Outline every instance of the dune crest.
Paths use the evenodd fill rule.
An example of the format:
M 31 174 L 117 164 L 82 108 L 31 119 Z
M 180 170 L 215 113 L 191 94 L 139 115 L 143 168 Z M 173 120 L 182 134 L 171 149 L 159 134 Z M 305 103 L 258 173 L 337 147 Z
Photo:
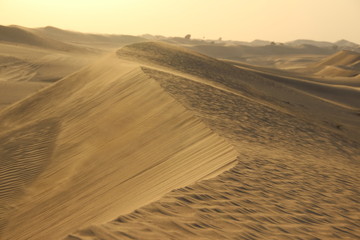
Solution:
M 313 66 L 316 72 L 316 75 L 332 77 L 356 77 L 360 72 L 359 64 L 360 60 L 360 53 L 346 50 L 342 50 L 326 58 Z
M 158 42 L 144 42 L 127 46 L 87 67 L 74 73 L 16 104 L 9 106 L 0 112 L 0 140 L 3 145 L 0 154 L 13 163 L 0 162 L 7 166 L 0 175 L 7 180 L 1 187 L 5 197 L 1 200 L 4 208 L 0 210 L 1 239 L 9 240 L 42 239 L 150 239 L 331 239 L 349 238 L 359 235 L 357 216 L 360 180 L 359 175 L 360 138 L 359 117 L 356 87 L 335 85 L 290 74 L 281 75 L 282 71 L 267 72 L 265 68 L 251 70 L 245 66 L 236 67 L 230 64 L 189 50 Z M 27 176 L 22 173 L 24 162 L 31 170 Z
M 0 132 L 15 131 L 25 135 L 25 126 L 51 118 L 56 119 L 60 127 L 57 131 L 56 138 L 50 157 L 46 158 L 46 163 L 42 164 L 30 154 L 38 155 L 36 148 L 14 156 L 14 162 L 29 161 L 34 162 L 36 175 L 31 185 L 22 188 L 10 208 L 0 214 L 2 218 L 2 239 L 58 239 L 79 228 L 94 223 L 101 223 L 133 210 L 160 197 L 172 189 L 185 186 L 211 174 L 236 159 L 237 153 L 226 141 L 216 135 L 191 113 L 164 91 L 157 82 L 146 75 L 138 65 L 125 62 L 111 56 L 60 81 L 48 88 L 6 109 L 1 113 Z M 15 165 L 1 175 L 10 178 L 21 172 Z M 11 143 L 21 146 L 19 141 L 24 141 L 24 146 L 29 147 L 29 139 L 20 139 Z M 10 182 L 7 187 L 15 191 L 18 187 Z M 47 150 L 33 142 L 42 151 Z
M 141 68 L 149 76 L 159 82 L 164 89 L 201 119 L 215 132 L 229 140 L 239 152 L 237 166 L 211 179 L 199 182 L 170 192 L 160 199 L 136 210 L 129 214 L 123 215 L 107 223 L 92 225 L 69 234 L 65 239 L 70 240 L 89 239 L 93 240 L 142 239 L 308 239 L 353 239 L 360 235 L 358 227 L 358 204 L 360 180 L 358 173 L 359 169 L 360 144 L 358 136 L 352 140 L 346 130 L 349 126 L 340 124 L 331 126 L 323 117 L 318 123 L 313 118 L 305 118 L 299 109 L 305 109 L 310 114 L 317 111 L 321 114 L 337 115 L 341 118 L 347 116 L 354 124 L 354 133 L 359 132 L 359 119 L 353 111 L 325 101 L 314 92 L 313 97 L 309 97 L 307 90 L 314 88 L 311 83 L 305 84 L 297 79 L 287 79 L 291 83 L 282 84 L 286 79 L 268 79 L 242 71 L 233 70 L 228 74 L 224 71 L 221 78 L 214 76 L 208 79 L 206 71 L 213 71 L 208 66 L 216 67 L 223 66 L 212 59 L 208 63 L 205 57 L 183 50 L 179 54 L 173 48 L 160 44 L 145 43 L 151 48 L 149 52 L 137 48 L 145 45 L 133 45 L 118 52 L 118 57 L 127 56 L 122 51 L 133 51 L 128 57 L 147 65 Z M 262 90 L 274 91 L 271 99 L 255 93 L 257 89 L 247 87 L 251 83 Z M 171 64 L 167 64 L 167 58 L 159 57 L 167 54 L 173 55 Z M 287 101 L 288 108 L 280 107 L 280 98 Z M 185 74 L 186 62 L 192 63 L 188 67 L 193 74 Z M 314 110 L 310 110 L 308 105 L 314 105 Z M 191 58 L 200 60 L 192 62 Z M 276 98 L 276 93 L 282 95 Z

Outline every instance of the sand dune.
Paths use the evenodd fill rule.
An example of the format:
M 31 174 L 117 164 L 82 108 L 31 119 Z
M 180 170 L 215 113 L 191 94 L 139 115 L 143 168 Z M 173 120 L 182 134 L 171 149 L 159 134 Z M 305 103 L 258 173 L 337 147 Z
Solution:
M 360 70 L 360 60 L 356 61 L 350 64 L 349 66 L 354 69 L 359 70 Z
M 72 44 L 83 46 L 88 46 L 98 48 L 118 48 L 124 45 L 139 42 L 147 40 L 141 37 L 126 35 L 119 35 L 101 34 L 97 34 L 83 33 L 66 30 L 61 29 L 49 26 L 44 28 L 28 29 L 35 33 L 48 38 L 55 39 Z
M 268 66 L 280 68 L 287 68 L 291 67 L 294 68 L 303 67 L 313 62 L 315 62 L 324 57 L 334 53 L 334 50 L 328 48 L 324 48 L 308 45 L 299 46 L 277 45 L 257 46 L 246 46 L 242 45 L 234 46 L 224 46 L 216 44 L 207 44 L 209 45 L 199 44 L 200 45 L 190 46 L 191 49 L 212 57 L 231 60 L 235 60 L 247 63 L 264 66 Z
M 165 71 L 171 71 L 186 77 L 196 76 L 201 78 L 200 82 L 209 84 L 233 92 L 239 93 L 261 103 L 278 109 L 282 106 L 283 111 L 295 113 L 301 112 L 311 119 L 318 118 L 318 121 L 324 121 L 329 122 L 333 125 L 345 125 L 349 126 L 349 132 L 354 132 L 354 135 L 360 133 L 357 126 L 359 122 L 353 120 L 352 116 L 358 112 L 359 104 L 357 100 L 359 96 L 359 90 L 352 85 L 348 86 L 336 85 L 329 82 L 318 82 L 290 76 L 283 77 L 278 73 L 269 73 L 262 71 L 249 71 L 249 68 L 238 68 L 212 58 L 177 47 L 170 47 L 165 44 L 159 43 L 139 43 L 124 47 L 117 52 L 119 57 L 139 62 L 144 65 L 156 68 Z M 334 108 L 340 113 L 334 117 Z M 318 109 L 322 109 L 321 114 Z
M 344 50 L 330 56 L 319 63 L 318 62 L 317 66 L 322 67 L 330 65 L 342 65 L 344 66 L 352 64 L 360 60 L 360 53 Z
M 1 114 L 0 128 L 2 133 L 1 154 L 13 164 L 2 162 L 1 176 L 8 180 L 2 186 L 5 195 L 2 199 L 1 224 L 2 239 L 57 239 L 78 228 L 91 223 L 100 223 L 114 218 L 120 214 L 129 212 L 160 197 L 172 189 L 188 185 L 217 171 L 235 160 L 237 154 L 229 144 L 213 133 L 187 110 L 162 90 L 159 84 L 146 75 L 137 65 L 129 64 L 112 57 L 108 57 L 100 62 L 66 78 L 33 96 L 4 110 Z M 25 175 L 22 167 L 24 164 L 33 170 Z M 22 137 L 7 137 L 18 135 Z
M 356 87 L 350 86 L 345 86 L 341 84 L 336 84 L 333 80 L 332 84 L 328 83 L 320 83 L 320 82 L 293 77 L 282 77 L 278 75 L 271 74 L 258 72 L 258 74 L 264 77 L 289 86 L 302 91 L 308 94 L 312 94 L 314 96 L 319 97 L 327 101 L 347 107 L 356 109 L 360 108 L 360 104 L 357 100 L 360 96 L 360 89 Z
M 46 38 L 35 34 L 29 31 L 27 31 L 21 28 L 15 27 L 0 26 L 0 42 L 5 42 L 22 44 L 34 46 L 44 48 L 53 49 L 63 51 L 77 51 L 81 52 L 86 51 L 86 49 L 75 46 L 58 41 L 54 39 Z
M 256 47 L 250 46 L 228 46 L 206 45 L 198 45 L 198 46 L 191 47 L 195 50 L 207 55 L 219 58 L 223 58 L 236 60 L 242 57 L 257 55 L 266 56 L 271 55 L 275 55 L 279 56 L 284 55 L 312 54 L 319 54 L 323 55 L 333 53 L 333 50 L 329 49 L 322 48 L 310 45 L 303 45 L 298 47 L 294 47 L 285 45 L 269 45 Z
M 360 72 L 359 64 L 360 58 L 360 53 L 355 52 L 351 51 L 344 50 L 328 57 L 311 67 L 316 74 L 316 75 L 332 77 L 356 77 Z
M 354 77 L 358 75 L 359 73 L 359 71 L 354 69 L 341 66 L 326 66 L 321 70 L 316 73 L 316 75 L 322 76 L 333 77 Z
M 119 57 L 141 62 L 146 65 L 142 70 L 151 78 L 157 80 L 164 89 L 206 123 L 211 129 L 227 139 L 238 149 L 239 155 L 236 167 L 214 178 L 175 190 L 159 200 L 126 215 L 121 216 L 109 223 L 93 225 L 70 234 L 65 239 L 211 239 L 356 239 L 359 235 L 358 220 L 359 206 L 358 202 L 360 182 L 357 172 L 359 171 L 360 139 L 353 140 L 340 128 L 328 126 L 325 122 L 308 121 L 293 102 L 288 103 L 288 108 L 282 107 L 275 100 L 286 96 L 266 98 L 254 89 L 245 87 L 248 80 L 256 84 L 256 88 L 262 84 L 264 89 L 270 87 L 270 80 L 242 70 L 231 70 L 227 75 L 224 71 L 221 80 L 215 76 L 209 76 L 213 70 L 223 65 L 215 60 L 190 52 L 162 44 L 146 43 L 126 47 L 116 53 Z M 319 107 L 318 111 L 332 111 L 331 116 L 343 114 L 337 105 L 326 103 L 310 97 L 304 92 L 291 90 L 274 81 L 271 91 L 275 89 L 282 95 L 287 91 L 303 98 L 303 104 L 311 103 Z M 359 124 L 358 116 L 354 114 L 347 116 Z M 238 77 L 238 86 L 233 81 L 236 73 Z M 188 62 L 189 74 L 185 74 L 185 67 Z
M 21 83 L 15 82 L 6 82 L 0 81 L 0 111 L 5 107 L 14 103 L 28 96 L 37 92 L 44 87 L 45 87 L 49 84 L 44 83 L 22 82 Z
M 5 240 L 46 239 L 88 240 L 145 239 L 355 239 L 359 237 L 359 198 L 360 124 L 357 88 L 313 81 L 289 74 L 282 77 L 280 69 L 269 73 L 265 68 L 255 70 L 245 67 L 238 67 L 186 49 L 163 43 L 145 42 L 126 46 L 69 75 L 37 93 L 3 109 L 0 113 L 0 178 L 5 180 L 0 182 L 0 238 Z M 14 63 L 27 54 L 52 59 L 61 58 L 57 50 L 30 49 L 24 53 L 24 46 L 10 49 L 3 57 L 3 63 Z M 23 76 L 11 69 L 3 73 L 5 84 L 18 84 L 15 76 Z M 9 58 L 11 52 L 15 53 L 15 58 Z
M 44 87 L 70 74 L 95 61 L 105 52 L 101 51 L 83 51 L 84 47 L 70 47 L 63 51 L 66 44 L 61 42 L 50 39 L 45 39 L 37 35 L 23 29 L 12 27 L 0 27 L 0 39 L 7 41 L 0 41 L 0 87 L 1 94 L 0 98 L 2 108 L 26 97 L 38 91 L 40 87 Z

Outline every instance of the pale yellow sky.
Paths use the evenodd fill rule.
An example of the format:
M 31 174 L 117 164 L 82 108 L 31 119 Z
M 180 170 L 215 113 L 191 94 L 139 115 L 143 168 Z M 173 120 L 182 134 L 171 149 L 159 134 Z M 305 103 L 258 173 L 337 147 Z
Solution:
M 360 43 L 360 0 L 208 0 L 73 0 L 0 0 L 0 25 L 7 25 L 14 24 L 29 27 L 40 27 L 49 25 L 71 30 L 76 30 L 85 32 L 125 34 L 138 35 L 146 33 L 170 36 L 183 36 L 188 33 L 197 38 L 217 39 L 218 38 L 249 41 L 256 39 L 260 39 L 276 41 L 287 41 L 301 38 L 306 39 L 333 41 L 344 39 Z

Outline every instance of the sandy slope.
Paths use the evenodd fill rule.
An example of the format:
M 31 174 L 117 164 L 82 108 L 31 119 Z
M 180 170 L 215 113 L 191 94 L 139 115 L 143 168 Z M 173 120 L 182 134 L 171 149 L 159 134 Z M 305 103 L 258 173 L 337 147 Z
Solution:
M 143 38 L 123 35 L 108 35 L 86 34 L 68 31 L 50 27 L 35 29 L 27 28 L 19 26 L 0 26 L 0 79 L 1 91 L 8 93 L 1 96 L 1 107 L 11 104 L 36 92 L 40 86 L 46 86 L 46 84 L 28 84 L 29 81 L 33 82 L 52 83 L 70 74 L 95 61 L 100 57 L 108 53 L 114 49 L 129 43 L 145 40 Z M 1 83 L 5 81 L 19 83 Z
M 38 34 L 16 27 L 6 27 L 0 26 L 0 90 L 3 94 L 0 96 L 1 108 L 11 104 L 36 92 L 39 88 L 44 87 L 78 70 L 96 60 L 99 56 L 104 54 L 103 51 L 98 51 L 90 50 L 84 47 L 74 46 L 61 42 L 57 40 L 43 37 Z
M 0 178 L 5 180 L 0 183 L 0 227 L 1 239 L 11 240 L 18 239 L 183 239 L 359 239 L 359 202 L 360 112 L 356 105 L 358 94 L 349 95 L 347 104 L 334 92 L 334 97 L 321 95 L 315 84 L 305 83 L 300 79 L 263 75 L 245 68 L 241 69 L 198 53 L 161 43 L 147 43 L 129 45 L 88 67 L 65 78 L 46 89 L 0 112 Z M 210 180 L 204 180 L 233 165 L 236 158 L 238 163 L 234 168 Z
M 278 83 L 273 83 L 271 91 L 279 90 L 277 99 L 271 92 L 266 97 L 264 89 L 271 81 L 244 71 L 223 71 L 221 77 L 211 75 L 223 64 L 199 55 L 160 44 L 148 43 L 130 46 L 119 51 L 118 56 L 142 62 L 148 66 L 143 68 L 145 73 L 158 81 L 165 90 L 204 121 L 211 129 L 232 142 L 239 152 L 238 163 L 235 168 L 222 174 L 218 177 L 175 190 L 159 200 L 106 224 L 91 226 L 69 235 L 66 240 L 91 239 L 275 239 L 356 239 L 360 238 L 359 217 L 360 179 L 358 174 L 360 157 L 360 139 L 355 137 L 351 139 L 343 129 L 329 125 L 325 122 L 309 121 L 294 102 L 297 98 L 291 98 L 291 93 L 304 99 L 304 104 L 316 104 L 319 112 L 325 109 L 334 116 L 345 114 L 338 105 L 321 101 L 317 98 L 308 97 L 306 93 L 285 87 Z M 263 84 L 263 89 L 254 89 L 247 86 L 248 81 L 256 82 L 256 88 Z M 359 115 L 347 115 L 347 117 L 358 123 Z M 292 101 L 283 106 L 278 103 L 287 98 Z M 186 63 L 191 63 L 188 67 L 190 74 L 184 74 Z M 237 74 L 238 83 L 233 81 Z M 359 124 L 353 126 L 359 131 Z
M 94 61 L 98 58 L 99 54 L 82 54 L 70 52 L 65 52 L 37 47 L 22 45 L 18 45 L 14 43 L 0 43 L 0 83 L 1 87 L 0 91 L 3 93 L 0 97 L 1 104 L 4 106 L 9 105 L 30 95 L 37 92 L 39 88 L 47 86 L 51 83 L 56 81 L 80 69 L 86 65 Z
M 7 106 L 18 101 L 23 99 L 24 97 L 28 96 L 37 92 L 44 87 L 48 85 L 49 84 L 44 83 L 24 82 L 19 83 L 17 82 L 6 82 L 0 81 L 0 111 Z
M 280 70 L 270 73 L 268 71 L 251 69 L 246 67 L 236 68 L 225 63 L 191 51 L 181 48 L 172 46 L 170 47 L 160 43 L 141 43 L 127 46 L 118 51 L 119 57 L 139 62 L 143 65 L 154 67 L 162 70 L 175 72 L 179 75 L 192 78 L 197 77 L 196 81 L 205 82 L 219 88 L 224 88 L 233 92 L 238 92 L 254 101 L 260 102 L 277 109 L 305 117 L 311 121 L 317 121 L 321 125 L 325 124 L 331 127 L 340 126 L 349 134 L 357 138 L 360 134 L 359 129 L 360 119 L 356 117 L 359 112 L 359 90 L 355 81 L 344 87 L 341 81 L 336 80 L 328 81 L 315 81 L 316 79 L 296 76 L 290 73 L 283 77 Z
M 360 58 L 360 53 L 355 52 L 351 51 L 343 50 L 326 58 L 310 67 L 314 70 L 311 70 L 317 73 L 315 74 L 321 76 L 334 77 L 356 77 L 360 72 L 359 64 Z
M 274 46 L 270 45 L 264 46 L 245 46 L 241 45 L 235 46 L 224 46 L 217 44 L 211 44 L 207 45 L 200 44 L 189 47 L 194 50 L 212 57 L 239 61 L 257 65 L 274 67 L 279 68 L 302 68 L 312 63 L 317 62 L 330 54 L 334 54 L 334 49 L 317 47 L 311 45 L 297 46 L 278 45 Z
M 360 81 L 355 78 L 346 78 L 342 77 L 330 78 L 331 77 L 321 78 L 304 73 L 296 73 L 279 69 L 273 69 L 246 64 L 235 61 L 226 61 L 244 70 L 252 72 L 262 77 L 253 79 L 252 84 L 258 90 L 262 90 L 266 96 L 266 102 L 272 102 L 274 106 L 281 106 L 287 109 L 288 112 L 307 119 L 312 122 L 316 122 L 321 125 L 326 125 L 332 128 L 337 127 L 341 128 L 346 135 L 355 139 L 359 139 L 360 134 L 359 130 L 360 118 L 357 117 L 360 111 L 359 106 L 359 93 Z
M 322 76 L 333 77 L 354 77 L 358 75 L 359 73 L 359 71 L 354 69 L 341 66 L 326 66 L 321 70 L 316 73 L 316 75 Z
M 64 51 L 70 51 L 85 52 L 87 49 L 76 46 L 58 41 L 54 39 L 43 37 L 26 30 L 22 28 L 11 26 L 10 27 L 6 26 L 0 26 L 0 42 L 4 42 L 15 43 L 33 46 L 50 49 Z
M 359 53 L 345 50 L 343 50 L 330 56 L 319 63 L 318 62 L 317 66 L 339 65 L 349 65 L 354 63 L 360 60 L 360 55 Z
M 88 46 L 98 48 L 118 48 L 121 46 L 132 43 L 146 41 L 144 38 L 135 36 L 125 35 L 96 34 L 83 33 L 66 30 L 61 29 L 49 26 L 43 28 L 27 29 L 34 33 L 39 34 L 42 36 L 50 38 L 77 45 L 84 46 Z
M 111 56 L 64 79 L 35 95 L 4 110 L 0 116 L 0 140 L 1 178 L 7 180 L 0 183 L 1 199 L 1 239 L 58 239 L 80 227 L 93 223 L 100 223 L 114 218 L 120 214 L 130 212 L 138 207 L 157 199 L 165 193 L 175 188 L 188 185 L 217 171 L 235 160 L 237 154 L 229 144 L 213 133 L 187 110 L 164 92 L 157 82 L 148 76 L 135 64 L 129 64 Z

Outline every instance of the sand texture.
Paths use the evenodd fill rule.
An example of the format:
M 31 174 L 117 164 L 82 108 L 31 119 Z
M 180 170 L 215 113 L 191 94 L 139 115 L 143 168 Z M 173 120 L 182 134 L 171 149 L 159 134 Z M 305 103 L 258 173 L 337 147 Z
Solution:
M 6 134 L 14 137 L 10 140 L 4 136 L 2 153 L 11 157 L 12 165 L 2 162 L 6 167 L 1 176 L 10 180 L 3 186 L 5 190 L 2 235 L 3 239 L 56 239 L 77 228 L 93 222 L 102 222 L 115 217 L 122 212 L 126 213 L 159 197 L 172 189 L 190 184 L 210 174 L 235 160 L 237 154 L 228 143 L 214 134 L 209 129 L 166 93 L 162 89 L 156 81 L 146 76 L 140 68 L 135 65 L 128 65 L 113 57 L 110 57 L 67 78 L 31 97 L 2 111 L 0 126 Z M 24 169 L 19 166 L 29 164 L 35 170 L 28 176 L 24 176 Z M 38 131 L 39 126 L 45 128 L 43 133 Z M 24 138 L 17 138 L 15 134 L 24 135 Z M 49 128 L 46 133 L 45 127 L 49 124 Z
M 133 45 L 118 52 L 118 57 L 131 56 L 134 61 L 148 62 L 147 67 L 143 67 L 145 73 L 158 81 L 164 89 L 206 123 L 211 129 L 230 141 L 239 152 L 237 166 L 214 178 L 172 191 L 161 199 L 105 224 L 93 225 L 70 234 L 65 240 L 92 239 L 259 239 L 358 239 L 360 235 L 359 207 L 360 187 L 359 169 L 360 145 L 358 138 L 350 138 L 340 128 L 316 121 L 311 122 L 302 114 L 297 112 L 297 106 L 292 102 L 287 103 L 287 108 L 279 106 L 275 98 L 271 93 L 265 99 L 264 92 L 258 92 L 246 87 L 247 78 L 254 75 L 241 71 L 237 72 L 239 81 L 238 87 L 230 88 L 222 84 L 230 85 L 236 71 L 223 74 L 222 83 L 215 77 L 209 78 L 207 74 L 223 64 L 212 61 L 206 62 L 213 67 L 204 69 L 205 62 L 198 61 L 199 69 L 195 65 L 189 66 L 192 76 L 182 74 L 183 68 L 178 66 L 200 56 L 183 51 L 177 52 L 178 60 L 169 64 L 162 57 L 156 58 L 154 52 L 164 55 L 173 54 L 174 49 L 160 44 L 147 43 L 157 50 L 151 49 L 151 55 L 144 51 L 144 45 Z M 303 94 L 304 100 L 321 105 L 324 101 Z M 328 110 L 338 111 L 339 105 L 326 102 Z M 259 76 L 257 84 L 266 81 Z M 284 94 L 290 102 L 296 100 Z M 129 54 L 129 48 L 138 55 Z M 353 120 L 359 122 L 359 117 L 353 116 Z M 204 77 L 200 80 L 201 70 Z M 175 71 L 169 70 L 175 65 Z M 279 85 L 274 86 L 280 89 Z
M 356 69 L 359 60 L 348 52 L 341 52 L 322 61 L 315 67 L 298 68 L 297 72 L 256 66 L 235 61 L 222 61 L 182 47 L 159 42 L 142 42 L 124 46 L 113 52 L 113 47 L 142 39 L 128 37 L 82 34 L 53 28 L 29 29 L 18 27 L 1 27 L 0 53 L 0 240 L 36 240 L 55 239 L 80 240 L 166 239 L 360 239 L 360 164 L 360 96 L 358 76 L 325 76 L 311 75 L 328 67 Z M 269 63 L 291 48 L 267 46 L 256 50 L 259 58 L 269 57 Z M 297 56 L 287 56 L 282 65 L 299 67 Z M 206 47 L 207 51 L 218 51 L 222 58 L 231 59 L 231 51 Z M 311 61 L 327 53 L 317 52 Z M 281 52 L 277 56 L 270 54 L 274 49 Z M 309 47 L 298 51 L 310 52 Z

